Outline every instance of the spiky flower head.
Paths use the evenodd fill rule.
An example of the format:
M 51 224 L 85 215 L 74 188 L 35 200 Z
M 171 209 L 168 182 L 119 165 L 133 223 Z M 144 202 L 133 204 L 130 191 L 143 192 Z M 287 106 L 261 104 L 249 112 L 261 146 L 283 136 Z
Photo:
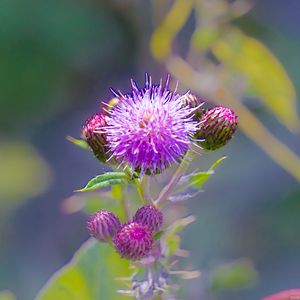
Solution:
M 132 92 L 128 94 L 124 95 L 120 92 L 114 92 L 119 101 L 109 112 L 107 120 L 108 125 L 105 130 L 107 136 L 108 146 L 112 153 L 112 157 L 116 158 L 124 164 L 129 164 L 133 170 L 139 170 L 142 174 L 147 173 L 153 174 L 162 171 L 173 163 L 178 163 L 185 154 L 188 149 L 191 142 L 191 137 L 197 130 L 197 122 L 193 120 L 193 113 L 196 109 L 182 105 L 183 96 L 169 90 L 169 76 L 163 88 L 161 81 L 158 85 L 152 84 L 151 77 L 146 74 L 145 88 L 139 89 L 134 81 L 131 81 L 132 87 Z
M 225 107 L 219 106 L 215 106 L 209 110 L 200 118 L 200 122 L 199 129 L 196 134 L 197 138 L 204 139 L 199 142 L 202 147 L 207 150 L 215 150 L 224 146 L 233 136 L 237 128 L 238 124 L 237 122 L 238 118 L 236 114 L 230 109 Z
M 120 255 L 124 258 L 131 260 L 138 260 L 148 255 L 152 247 L 153 241 L 151 233 L 147 226 L 145 225 L 134 222 L 129 222 L 122 227 L 116 234 L 113 239 L 114 246 Z
M 96 113 L 87 120 L 84 125 L 82 131 L 82 136 L 83 138 L 88 144 L 97 158 L 102 162 L 106 162 L 108 158 L 106 152 L 107 154 L 106 142 L 107 144 L 105 133 L 98 130 L 106 126 L 107 126 L 106 120 L 106 116 L 104 114 L 100 113 Z
M 121 228 L 121 224 L 117 216 L 115 216 L 112 212 L 105 210 L 101 210 L 96 213 L 90 216 L 87 222 L 87 226 L 89 231 L 91 235 L 92 236 L 100 241 L 105 242 L 107 242 L 111 240 L 117 231 Z
M 163 223 L 163 216 L 162 212 L 152 205 L 148 205 L 142 207 L 138 209 L 133 218 L 133 221 L 143 224 L 148 226 L 148 227 L 151 232 L 155 232 L 159 231 Z

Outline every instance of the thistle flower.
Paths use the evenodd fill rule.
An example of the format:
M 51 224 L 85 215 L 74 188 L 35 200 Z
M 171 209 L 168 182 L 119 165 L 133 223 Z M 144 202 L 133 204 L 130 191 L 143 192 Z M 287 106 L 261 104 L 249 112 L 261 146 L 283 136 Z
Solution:
M 113 239 L 114 246 L 120 255 L 124 258 L 132 260 L 138 260 L 148 255 L 152 247 L 153 241 L 151 233 L 146 225 L 141 224 L 134 222 L 129 222 L 122 227 L 116 234 Z
M 138 209 L 133 218 L 133 221 L 142 224 L 147 225 L 150 231 L 153 232 L 157 232 L 161 227 L 163 223 L 163 215 L 161 211 L 160 211 L 155 207 L 151 205 L 147 205 L 149 206 L 144 206 Z
M 233 136 L 237 128 L 238 123 L 237 122 L 238 118 L 236 114 L 230 109 L 225 107 L 220 106 L 216 106 L 206 112 L 200 119 L 199 129 L 196 134 L 196 137 L 204 140 L 199 142 L 202 147 L 207 150 L 215 150 L 224 146 Z
M 147 173 L 153 174 L 162 171 L 173 163 L 178 163 L 183 157 L 188 149 L 191 142 L 191 136 L 194 135 L 197 129 L 196 122 L 193 118 L 193 112 L 197 109 L 182 105 L 183 99 L 186 95 L 182 96 L 169 90 L 169 77 L 167 78 L 164 88 L 161 81 L 159 85 L 152 84 L 150 76 L 146 74 L 145 88 L 139 89 L 134 81 L 131 81 L 132 89 L 131 93 L 124 95 L 120 92 L 113 92 L 119 101 L 108 113 L 106 132 L 108 145 L 112 153 L 112 157 L 117 158 L 121 163 L 128 164 L 135 170 L 139 170 L 142 174 Z
M 105 210 L 101 210 L 96 213 L 90 216 L 90 217 L 87 222 L 87 226 L 89 231 L 91 235 L 92 236 L 100 241 L 105 242 L 107 242 L 111 240 L 117 231 L 121 228 L 121 224 L 117 216 L 115 216 L 112 212 Z
M 106 143 L 107 143 L 105 134 L 104 132 L 100 132 L 100 129 L 106 126 L 107 126 L 106 120 L 106 116 L 105 115 L 100 113 L 96 113 L 86 121 L 84 126 L 83 127 L 82 132 L 82 136 L 86 141 L 92 150 L 94 154 L 101 162 L 105 162 L 108 158 L 106 153 L 107 153 Z

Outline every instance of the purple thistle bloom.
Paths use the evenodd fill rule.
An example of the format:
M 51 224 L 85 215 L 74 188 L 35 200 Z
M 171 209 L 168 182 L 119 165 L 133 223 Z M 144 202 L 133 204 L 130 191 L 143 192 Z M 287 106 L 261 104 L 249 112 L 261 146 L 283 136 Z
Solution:
M 100 241 L 105 242 L 107 242 L 112 239 L 116 232 L 121 228 L 121 224 L 117 216 L 115 216 L 112 212 L 105 210 L 101 210 L 96 213 L 90 216 L 87 222 L 87 226 L 89 231 L 91 235 L 92 236 Z
M 225 107 L 219 106 L 215 106 L 206 112 L 200 119 L 200 123 L 198 132 L 196 133 L 196 137 L 203 140 L 198 143 L 206 150 L 215 150 L 224 146 L 233 136 L 237 128 L 238 124 L 238 116 L 230 109 Z
M 129 222 L 122 227 L 116 234 L 113 239 L 114 246 L 120 255 L 124 258 L 132 260 L 138 260 L 148 255 L 152 247 L 153 241 L 151 233 L 146 225 L 141 224 L 134 222 Z
M 107 135 L 108 147 L 109 147 L 113 157 L 117 158 L 121 163 L 128 164 L 135 170 L 139 170 L 142 174 L 147 173 L 153 174 L 162 171 L 173 163 L 179 163 L 188 149 L 191 142 L 191 138 L 195 133 L 197 129 L 197 121 L 193 120 L 194 112 L 197 108 L 184 105 L 184 98 L 187 94 L 182 96 L 169 90 L 169 75 L 166 81 L 165 86 L 152 84 L 150 75 L 146 74 L 145 88 L 139 89 L 134 81 L 131 81 L 132 89 L 131 93 L 124 95 L 120 92 L 113 91 L 115 95 L 119 100 L 118 104 L 110 109 L 107 120 L 108 126 L 104 129 Z
M 133 218 L 133 221 L 142 224 L 147 225 L 150 231 L 153 232 L 157 232 L 161 227 L 163 223 L 163 215 L 161 211 L 160 211 L 155 207 L 151 205 L 147 205 L 149 206 L 144 206 L 138 209 Z

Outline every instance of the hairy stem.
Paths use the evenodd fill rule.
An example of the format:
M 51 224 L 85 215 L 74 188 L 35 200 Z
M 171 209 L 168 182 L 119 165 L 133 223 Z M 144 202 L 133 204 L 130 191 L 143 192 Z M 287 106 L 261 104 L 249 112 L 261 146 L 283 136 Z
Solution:
M 191 150 L 190 150 L 182 161 L 169 182 L 162 190 L 155 202 L 154 202 L 156 206 L 161 207 L 163 207 L 166 203 L 168 198 L 172 193 L 177 184 L 181 177 L 188 169 L 192 160 L 195 156 L 195 152 Z

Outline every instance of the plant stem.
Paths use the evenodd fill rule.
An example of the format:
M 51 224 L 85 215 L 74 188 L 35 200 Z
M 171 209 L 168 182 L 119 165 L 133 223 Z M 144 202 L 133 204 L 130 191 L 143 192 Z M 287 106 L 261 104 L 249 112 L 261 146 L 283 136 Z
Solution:
M 139 195 L 144 204 L 152 204 L 153 202 L 152 198 L 150 194 L 150 180 L 149 176 L 145 175 L 143 175 L 141 179 L 137 184 L 136 182 L 136 188 Z
M 130 220 L 130 211 L 129 202 L 126 196 L 126 192 L 127 188 L 126 186 L 123 190 L 122 188 L 122 197 L 121 201 L 123 210 L 125 214 L 126 219 L 127 221 Z
M 173 190 L 176 186 L 181 177 L 188 169 L 192 160 L 195 156 L 194 152 L 190 150 L 191 151 L 188 151 L 186 155 L 172 177 L 168 184 L 163 188 L 156 201 L 154 202 L 156 206 L 160 207 L 160 208 L 164 206 L 166 204 L 168 197 L 172 194 Z
M 153 200 L 151 196 L 150 189 L 150 176 L 144 175 L 143 174 L 142 183 L 142 189 L 144 200 L 146 204 L 152 204 L 153 202 Z

